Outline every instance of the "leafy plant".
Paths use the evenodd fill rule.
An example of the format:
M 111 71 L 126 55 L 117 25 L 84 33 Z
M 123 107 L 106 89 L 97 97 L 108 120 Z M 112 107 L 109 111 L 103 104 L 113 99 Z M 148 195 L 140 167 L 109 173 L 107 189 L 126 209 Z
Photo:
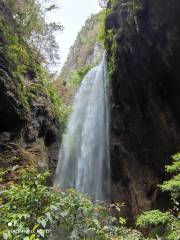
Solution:
M 98 26 L 99 28 L 98 33 L 99 31 L 98 37 L 98 41 L 104 44 L 105 38 L 105 22 L 106 12 L 107 11 L 103 10 L 99 13 L 98 18 L 99 16 L 99 26 Z
M 143 213 L 138 217 L 137 222 L 137 226 L 145 227 L 152 226 L 156 226 L 160 224 L 164 224 L 168 222 L 169 221 L 171 216 L 169 212 L 163 213 L 161 211 L 157 210 L 151 210 L 153 211 L 148 211 Z
M 53 32 L 57 30 L 61 30 L 63 26 L 52 23 L 47 24 L 45 21 L 45 12 L 53 10 L 55 6 L 51 5 L 48 9 L 43 9 L 38 1 L 32 0 L 16 0 L 18 1 L 11 0 L 3 1 L 5 0 L 0 0 L 2 6 L 1 10 L 0 29 L 1 40 L 0 43 L 0 48 L 1 62 L 4 67 L 10 76 L 7 80 L 12 79 L 10 84 L 13 89 L 17 97 L 21 102 L 23 109 L 27 114 L 30 113 L 31 107 L 31 99 L 35 99 L 40 91 L 49 96 L 49 101 L 53 104 L 51 106 L 53 115 L 60 115 L 59 106 L 59 102 L 60 100 L 56 90 L 52 88 L 52 76 L 48 73 L 49 72 L 41 69 L 46 69 L 42 65 L 47 63 L 49 58 L 54 61 L 57 53 L 55 39 Z
M 43 1 L 27 0 L 15 0 L 17 1 L 11 0 L 2 0 L 3 6 L 9 14 L 15 23 L 17 35 L 21 37 L 25 43 L 33 49 L 35 49 L 38 54 L 37 55 L 40 60 L 45 62 L 49 61 L 53 62 L 58 59 L 57 51 L 58 47 L 56 43 L 55 38 L 53 34 L 56 31 L 63 29 L 62 25 L 54 22 L 48 23 L 45 20 L 46 12 L 53 11 L 56 7 L 51 0 L 50 5 L 46 6 L 47 4 L 44 7 Z
M 45 225 L 43 220 L 45 219 L 47 220 L 46 214 L 46 210 L 47 206 L 51 206 L 54 200 L 54 196 L 50 194 L 50 192 L 45 185 L 49 173 L 45 172 L 41 174 L 31 171 L 22 176 L 21 183 L 10 188 L 4 191 L 0 195 L 0 200 L 1 204 L 0 212 L 1 216 L 0 223 L 0 233 L 2 239 L 23 239 L 28 236 L 30 239 L 34 239 L 31 234 L 35 229 L 40 231 L 44 229 L 43 226 Z M 37 236 L 37 233 L 34 235 Z
M 39 173 L 33 170 L 23 174 L 22 178 L 20 183 L 9 188 L 0 193 L 0 201 L 1 205 L 0 212 L 0 238 L 8 240 L 13 239 L 24 240 L 53 239 L 62 239 L 91 239 L 108 240 L 112 239 L 127 240 L 140 240 L 144 239 L 141 233 L 135 230 L 127 229 L 124 225 L 126 221 L 122 218 L 119 219 L 111 216 L 111 209 L 115 207 L 115 208 L 119 209 L 119 205 L 111 205 L 101 202 L 93 204 L 91 200 L 72 189 L 65 192 L 61 192 L 48 186 L 49 174 L 48 172 Z
M 73 72 L 71 78 L 68 80 L 68 84 L 70 87 L 77 88 L 80 84 L 83 79 L 83 78 L 86 74 L 92 67 L 91 65 L 85 65 L 85 66 L 81 68 L 76 71 Z
M 179 200 L 180 196 L 180 152 L 172 157 L 173 163 L 172 161 L 172 165 L 170 165 L 166 166 L 166 172 L 174 175 L 172 177 L 170 180 L 166 181 L 160 186 L 161 190 L 165 192 L 169 192 L 174 203 L 177 201 L 175 200 Z
M 172 157 L 173 161 L 171 165 L 166 166 L 166 172 L 173 174 L 170 180 L 163 182 L 163 184 L 159 186 L 164 192 L 168 192 L 170 193 L 173 204 L 173 209 L 171 209 L 167 212 L 162 212 L 158 210 L 154 210 L 145 212 L 138 217 L 137 220 L 137 225 L 143 228 L 148 229 L 148 235 L 150 236 L 154 236 L 159 235 L 160 239 L 173 240 L 179 240 L 180 238 L 180 233 L 179 208 L 180 186 L 180 154 L 178 153 Z M 155 227 L 159 226 L 159 228 Z

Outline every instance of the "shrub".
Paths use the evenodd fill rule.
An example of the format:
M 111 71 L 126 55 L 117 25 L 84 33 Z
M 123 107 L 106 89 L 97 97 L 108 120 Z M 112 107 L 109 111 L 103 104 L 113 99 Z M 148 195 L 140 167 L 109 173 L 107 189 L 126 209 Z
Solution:
M 168 192 L 170 193 L 173 205 L 173 209 L 171 209 L 167 212 L 164 213 L 158 210 L 156 210 L 145 212 L 137 218 L 137 222 L 136 224 L 141 227 L 147 229 L 151 226 L 151 229 L 149 229 L 148 235 L 151 236 L 155 237 L 157 234 L 161 239 L 172 240 L 179 240 L 180 238 L 179 231 L 180 227 L 179 214 L 179 208 L 180 186 L 180 154 L 178 153 L 172 157 L 173 161 L 171 165 L 166 166 L 166 172 L 171 173 L 172 175 L 171 179 L 167 181 L 163 182 L 163 183 L 160 187 L 162 191 Z M 159 224 L 160 228 L 158 229 L 156 228 Z M 164 229 L 164 225 L 166 225 L 165 227 Z
M 73 72 L 69 80 L 68 81 L 68 85 L 71 87 L 75 88 L 79 87 L 80 84 L 86 74 L 92 67 L 91 65 L 85 65 L 85 66 Z
M 0 201 L 1 205 L 0 212 L 0 239 L 36 240 L 41 239 L 66 239 L 91 239 L 108 240 L 112 239 L 127 240 L 140 240 L 144 239 L 141 233 L 135 230 L 129 229 L 123 226 L 125 222 L 123 218 L 118 219 L 111 216 L 109 209 L 117 205 L 110 206 L 102 202 L 100 202 L 93 204 L 91 200 L 72 189 L 65 192 L 61 192 L 48 186 L 49 173 L 45 172 L 39 173 L 35 171 L 29 171 L 23 175 L 20 183 L 11 187 L 0 193 Z
M 172 160 L 173 160 L 171 165 L 166 166 L 166 172 L 172 174 L 172 178 L 170 180 L 166 181 L 160 186 L 161 190 L 165 192 L 169 192 L 171 196 L 172 201 L 175 203 L 178 198 L 179 200 L 180 196 L 180 153 L 176 154 L 177 155 L 172 156 Z
M 166 212 L 167 213 L 164 213 L 158 210 L 153 210 L 151 211 L 144 212 L 138 217 L 137 221 L 137 225 L 143 227 L 156 226 L 160 224 L 164 224 L 168 222 L 169 221 L 171 217 L 170 213 Z

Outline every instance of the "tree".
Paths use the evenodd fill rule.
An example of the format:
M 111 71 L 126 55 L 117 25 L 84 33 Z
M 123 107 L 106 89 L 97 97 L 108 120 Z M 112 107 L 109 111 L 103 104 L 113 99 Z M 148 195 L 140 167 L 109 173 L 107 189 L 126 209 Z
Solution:
M 48 5 L 46 4 L 44 5 L 42 0 L 15 0 L 17 1 L 11 0 L 2 0 L 3 3 L 7 9 L 7 10 L 12 16 L 16 24 L 16 29 L 18 34 L 28 45 L 36 50 L 39 56 L 40 61 L 46 63 L 52 62 L 50 63 L 55 63 L 58 59 L 58 53 L 57 55 L 58 46 L 55 39 L 54 32 L 58 31 L 62 31 L 63 28 L 61 24 L 53 22 L 54 23 L 46 23 L 45 18 L 47 12 L 52 11 L 58 7 L 52 1 L 48 1 Z

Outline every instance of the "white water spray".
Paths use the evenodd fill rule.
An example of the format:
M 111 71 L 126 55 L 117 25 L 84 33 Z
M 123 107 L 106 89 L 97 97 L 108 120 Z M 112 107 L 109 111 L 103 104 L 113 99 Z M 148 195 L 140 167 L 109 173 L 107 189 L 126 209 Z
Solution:
M 88 72 L 84 78 L 74 99 L 72 112 L 69 119 L 65 133 L 63 136 L 62 144 L 59 156 L 58 165 L 56 171 L 54 185 L 63 189 L 74 188 L 81 193 L 89 195 L 95 200 L 103 200 L 108 197 L 109 192 L 110 178 L 109 143 L 109 106 L 108 75 L 107 70 L 106 57 L 104 56 L 100 64 Z

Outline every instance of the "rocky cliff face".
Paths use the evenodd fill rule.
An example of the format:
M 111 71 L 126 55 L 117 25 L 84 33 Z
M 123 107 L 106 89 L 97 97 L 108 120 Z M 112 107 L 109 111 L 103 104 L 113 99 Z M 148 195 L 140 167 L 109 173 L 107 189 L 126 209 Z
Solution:
M 22 44 L 22 39 L 18 36 L 13 18 L 4 4 L 0 11 L 1 15 L 0 22 L 0 166 L 0 186 L 11 183 L 17 180 L 22 171 L 27 171 L 32 167 L 47 168 L 54 170 L 56 165 L 59 146 L 59 124 L 57 116 L 54 111 L 54 107 L 48 95 L 45 87 L 39 78 L 36 69 L 39 66 L 37 62 L 35 67 L 32 66 L 33 62 L 26 66 L 27 62 L 24 61 L 23 57 L 25 54 L 21 56 L 20 53 L 26 51 L 26 46 Z M 23 73 L 19 70 L 25 66 Z M 31 51 L 27 57 L 31 56 Z
M 103 54 L 103 46 L 101 38 L 101 32 L 104 27 L 104 21 L 105 15 L 104 11 L 97 14 L 92 15 L 87 19 L 84 25 L 78 34 L 75 41 L 71 47 L 68 56 L 67 60 L 63 67 L 60 75 L 55 83 L 56 87 L 59 91 L 62 101 L 67 110 L 71 106 L 73 97 L 76 91 L 79 86 L 81 81 L 86 73 L 99 62 Z
M 3 69 L 1 65 L 0 70 L 0 86 L 1 90 L 0 95 L 0 117 L 1 115 L 0 124 L 0 161 L 2 169 L 6 169 L 6 173 L 2 180 L 1 184 L 5 184 L 7 182 L 16 180 L 22 170 L 27 170 L 35 166 L 41 169 L 47 169 L 54 170 L 55 168 L 58 157 L 59 143 L 59 124 L 57 118 L 52 116 L 52 112 L 48 109 L 52 107 L 50 102 L 47 101 L 47 96 L 39 92 L 35 99 L 31 101 L 29 111 L 24 109 L 22 99 L 18 97 L 17 89 L 14 85 L 12 76 L 9 75 L 8 70 Z
M 85 24 L 82 28 L 78 34 L 76 39 L 73 45 L 70 49 L 70 51 L 67 60 L 64 65 L 61 72 L 60 79 L 67 82 L 72 78 L 72 74 L 77 71 L 80 70 L 86 66 L 90 66 L 91 67 L 97 64 L 97 63 L 101 58 L 103 50 L 102 44 L 100 42 L 98 38 L 99 38 L 99 33 L 101 26 L 103 18 L 102 18 L 103 13 L 99 13 L 99 14 L 92 15 L 86 20 Z
M 111 129 L 112 133 L 111 156 L 112 178 L 112 199 L 115 201 L 120 200 L 127 203 L 127 207 L 125 213 L 130 216 L 132 220 L 141 212 L 159 204 L 163 208 L 166 201 L 165 196 L 161 197 L 157 186 L 164 178 L 164 167 L 170 159 L 170 156 L 180 150 L 180 70 L 179 66 L 180 62 L 180 2 L 177 0 L 172 1 L 166 0 L 118 0 L 109 2 L 108 6 L 106 22 L 106 44 L 108 53 L 109 67 L 111 77 L 112 95 L 112 106 Z

